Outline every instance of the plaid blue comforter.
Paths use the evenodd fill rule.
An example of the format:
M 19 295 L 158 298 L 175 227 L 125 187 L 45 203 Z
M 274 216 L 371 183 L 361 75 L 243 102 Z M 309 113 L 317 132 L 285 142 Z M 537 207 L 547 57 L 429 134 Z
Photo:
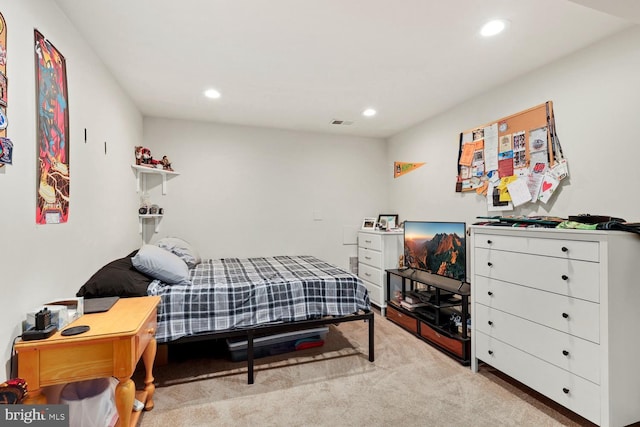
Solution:
M 358 277 L 339 268 L 312 256 L 278 256 L 272 257 L 239 259 L 235 258 L 205 260 L 190 270 L 191 285 L 169 285 L 159 281 L 151 282 L 147 294 L 161 296 L 161 302 L 158 308 L 158 327 L 156 338 L 159 343 L 173 341 L 185 336 L 206 332 L 213 332 L 279 322 L 287 322 L 331 316 L 343 316 L 371 308 L 366 287 Z

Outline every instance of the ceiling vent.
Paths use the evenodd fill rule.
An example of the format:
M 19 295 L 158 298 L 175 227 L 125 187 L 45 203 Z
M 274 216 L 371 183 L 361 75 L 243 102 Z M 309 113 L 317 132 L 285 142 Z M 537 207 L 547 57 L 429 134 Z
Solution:
M 331 124 L 336 125 L 341 125 L 348 126 L 353 124 L 353 121 L 339 120 L 335 119 L 331 121 Z

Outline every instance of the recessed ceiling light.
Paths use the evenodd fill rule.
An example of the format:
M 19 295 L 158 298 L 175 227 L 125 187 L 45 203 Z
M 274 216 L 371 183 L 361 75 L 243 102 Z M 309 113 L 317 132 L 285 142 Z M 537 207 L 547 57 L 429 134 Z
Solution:
M 373 109 L 371 108 L 367 108 L 369 109 L 365 109 L 362 113 L 363 116 L 370 117 L 375 116 L 377 112 Z
M 496 19 L 488 22 L 481 28 L 480 34 L 485 37 L 488 37 L 496 35 L 505 30 L 509 25 L 509 21 L 502 19 Z
M 209 89 L 204 92 L 204 94 L 205 96 L 212 99 L 217 99 L 221 97 L 221 93 L 214 89 Z

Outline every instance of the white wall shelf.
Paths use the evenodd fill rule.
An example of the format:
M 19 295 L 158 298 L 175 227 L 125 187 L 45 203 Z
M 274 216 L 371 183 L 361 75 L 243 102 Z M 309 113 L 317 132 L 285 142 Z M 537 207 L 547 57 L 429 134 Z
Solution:
M 158 233 L 159 229 L 160 221 L 163 216 L 162 214 L 147 214 L 143 215 L 139 215 L 139 231 L 141 235 L 143 232 L 143 224 L 146 219 L 153 219 L 154 221 L 154 233 Z
M 147 175 L 160 175 L 162 178 L 162 194 L 167 195 L 167 178 L 170 177 L 179 175 L 179 172 L 171 171 L 138 165 L 130 165 L 136 176 L 136 193 L 145 193 L 147 189 L 147 184 L 146 179 Z M 145 221 L 152 220 L 154 221 L 154 233 L 159 233 L 160 222 L 164 214 L 139 214 L 139 232 L 141 235 L 144 242 L 146 242 L 145 229 L 144 225 Z
M 133 165 L 131 166 L 134 171 L 136 175 L 136 191 L 139 192 L 143 189 L 146 189 L 146 175 L 161 175 L 162 179 L 162 194 L 165 195 L 167 194 L 167 178 L 173 176 L 179 175 L 179 173 L 174 171 L 169 171 L 161 169 L 150 167 L 138 165 Z

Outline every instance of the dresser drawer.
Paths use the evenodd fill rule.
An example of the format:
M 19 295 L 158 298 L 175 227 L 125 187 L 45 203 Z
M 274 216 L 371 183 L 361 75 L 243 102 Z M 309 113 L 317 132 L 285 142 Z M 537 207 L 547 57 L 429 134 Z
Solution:
M 359 262 L 372 266 L 376 268 L 383 269 L 382 260 L 382 256 L 381 252 L 369 249 L 363 248 L 358 248 L 358 258 Z
M 473 284 L 474 302 L 509 313 L 599 344 L 600 304 L 565 296 L 487 278 L 477 275 Z
M 569 259 L 599 262 L 599 243 L 595 241 L 576 241 L 561 239 L 529 237 L 521 237 L 487 234 L 477 234 L 475 241 L 476 248 L 484 248 L 514 252 L 521 252 L 545 256 L 558 257 L 564 259 Z
M 550 364 L 525 352 L 519 350 L 496 339 L 479 332 L 474 336 L 476 351 L 476 357 L 546 396 L 598 425 L 600 421 L 600 387 L 593 383 Z
M 426 323 L 420 321 L 420 335 L 424 338 L 431 342 L 433 342 L 457 355 L 460 358 L 464 357 L 463 347 L 466 343 L 462 341 L 451 338 L 441 334 Z
M 363 280 L 363 283 L 367 289 L 369 295 L 370 301 L 380 307 L 384 307 L 386 303 L 384 296 L 384 291 L 383 287 L 374 284 L 366 280 Z
M 372 267 L 372 266 L 360 262 L 358 266 L 358 276 L 362 279 L 370 282 L 377 286 L 382 287 L 384 283 L 382 275 L 383 273 L 382 269 Z
M 473 260 L 476 275 L 478 275 L 531 287 L 596 302 L 600 302 L 600 264 L 598 263 L 511 252 L 480 248 L 475 248 Z
M 597 384 L 600 384 L 600 345 L 541 325 L 480 304 L 475 304 L 475 329 L 491 337 L 510 344 L 510 345 Z
M 386 309 L 386 317 L 390 320 L 397 324 L 401 325 L 401 326 L 415 334 L 417 334 L 417 323 L 418 321 L 414 318 L 410 317 L 395 309 L 392 305 L 388 305 Z
M 368 233 L 364 233 L 360 232 L 359 235 L 358 244 L 360 248 L 372 249 L 379 251 L 382 249 L 382 236 L 380 235 Z

